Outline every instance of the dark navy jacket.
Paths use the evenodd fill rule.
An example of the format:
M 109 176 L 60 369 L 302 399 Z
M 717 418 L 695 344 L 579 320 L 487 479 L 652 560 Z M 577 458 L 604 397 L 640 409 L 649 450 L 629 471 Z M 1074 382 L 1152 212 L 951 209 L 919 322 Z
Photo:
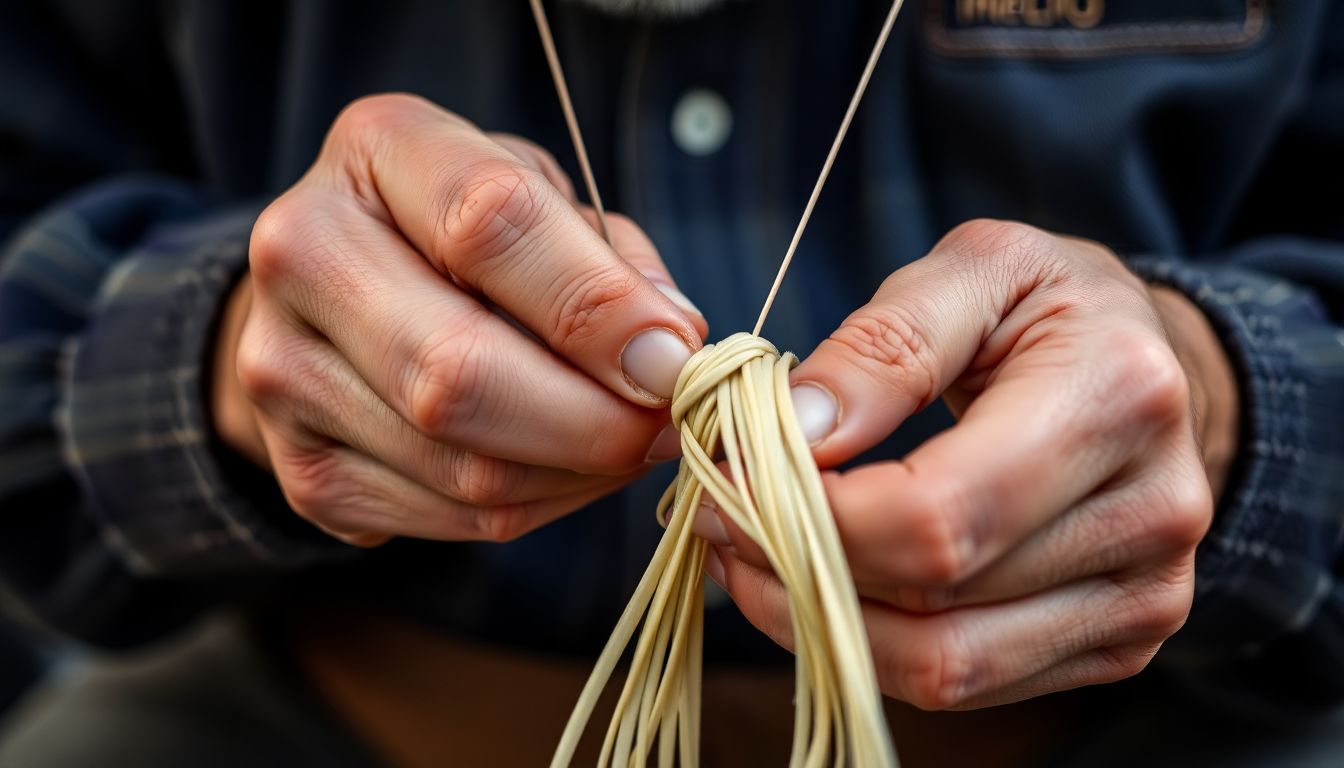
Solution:
M 305 171 L 340 107 L 362 94 L 399 89 L 419 93 L 490 129 L 516 132 L 572 158 L 524 1 L 235 3 L 68 1 L 0 5 L 0 334 L 0 572 L 5 586 L 54 626 L 103 644 L 126 644 L 153 637 L 216 604 L 258 595 L 297 602 L 332 595 L 398 610 L 430 626 L 520 645 L 590 654 L 605 636 L 658 536 L 652 506 L 666 473 L 510 545 L 396 543 L 366 554 L 325 539 L 286 510 L 272 481 L 228 454 L 211 435 L 203 397 L 209 342 L 220 301 L 245 266 L 248 232 L 258 209 Z M 1011 3 L 983 0 L 909 0 L 765 334 L 782 347 L 805 354 L 898 267 L 919 257 L 950 227 L 977 216 L 1013 219 L 1109 244 L 1147 277 L 1183 289 L 1211 318 L 1236 364 L 1244 397 L 1242 453 L 1213 529 L 1198 554 L 1197 600 L 1190 621 L 1158 658 L 1200 684 L 1249 693 L 1282 708 L 1344 701 L 1344 590 L 1340 583 L 1344 503 L 1344 5 L 1320 0 L 1107 0 Z M 885 2 L 740 0 L 694 20 L 655 23 L 613 18 L 567 3 L 551 11 L 604 196 L 644 226 L 718 337 L 750 327 L 879 23 Z M 697 146 L 669 126 L 696 88 L 722 97 L 732 129 Z M 775 658 L 730 607 L 712 610 L 707 647 L 725 658 Z M 896 456 L 950 422 L 940 406 L 909 421 L 881 451 Z

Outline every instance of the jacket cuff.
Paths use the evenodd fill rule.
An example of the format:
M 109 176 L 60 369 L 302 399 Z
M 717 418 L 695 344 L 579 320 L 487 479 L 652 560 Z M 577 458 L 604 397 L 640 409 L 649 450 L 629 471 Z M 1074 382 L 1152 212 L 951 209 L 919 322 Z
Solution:
M 115 264 L 103 279 L 84 332 L 74 342 L 64 374 L 64 410 L 58 417 L 70 463 L 83 483 L 109 546 L 138 574 L 175 576 L 224 570 L 253 571 L 260 567 L 292 567 L 354 550 L 314 529 L 289 511 L 274 479 L 232 454 L 212 433 L 208 402 L 209 367 L 217 321 L 232 287 L 247 267 L 248 242 L 257 207 L 153 225 Z M 105 247 L 90 231 L 61 227 L 74 246 Z
M 1171 654 L 1204 664 L 1257 656 L 1267 644 L 1285 634 L 1306 630 L 1331 592 L 1335 545 L 1341 533 L 1339 500 L 1344 497 L 1344 480 L 1326 466 L 1331 457 L 1344 458 L 1344 434 L 1324 417 L 1344 413 L 1344 341 L 1313 293 L 1287 282 L 1242 269 L 1202 267 L 1170 260 L 1138 257 L 1129 263 L 1144 279 L 1182 291 L 1207 314 L 1237 371 L 1242 395 L 1240 454 L 1212 528 L 1197 552 L 1195 603 L 1186 627 L 1169 643 Z

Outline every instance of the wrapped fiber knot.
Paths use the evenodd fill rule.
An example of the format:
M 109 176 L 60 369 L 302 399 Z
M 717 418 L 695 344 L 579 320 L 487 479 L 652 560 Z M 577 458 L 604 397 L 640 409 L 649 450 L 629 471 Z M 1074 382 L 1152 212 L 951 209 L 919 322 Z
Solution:
M 758 336 L 740 332 L 695 354 L 681 371 L 672 401 L 672 421 L 679 428 L 683 453 L 677 477 L 661 498 L 656 515 L 667 530 L 582 692 L 551 765 L 568 765 L 601 693 L 638 628 L 639 632 L 624 685 L 604 738 L 598 766 L 645 766 L 657 748 L 657 766 L 698 765 L 703 623 L 703 567 L 708 545 L 692 533 L 692 520 L 706 491 L 728 518 L 760 547 L 788 591 L 795 641 L 797 690 L 791 766 L 896 766 L 896 759 L 885 720 L 857 596 L 815 462 L 792 408 L 788 372 L 798 361 Z M 727 473 L 715 464 L 716 454 L 726 459 Z

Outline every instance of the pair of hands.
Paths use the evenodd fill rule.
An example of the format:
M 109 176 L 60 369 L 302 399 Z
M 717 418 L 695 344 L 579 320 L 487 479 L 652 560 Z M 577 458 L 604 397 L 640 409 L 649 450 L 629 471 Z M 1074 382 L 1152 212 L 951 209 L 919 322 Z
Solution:
M 234 292 L 220 331 L 212 404 L 217 428 L 226 442 L 272 469 L 295 512 L 342 540 L 368 547 L 398 535 L 449 540 L 509 540 L 613 491 L 679 451 L 665 408 L 678 371 L 708 332 L 704 320 L 677 289 L 647 237 L 625 218 L 612 217 L 613 248 L 606 245 L 552 157 L 521 138 L 484 134 L 465 121 L 411 96 L 380 96 L 356 102 L 338 118 L 313 169 L 264 213 L 252 233 L 250 277 Z M 1105 248 L 1011 223 L 974 222 L 955 229 L 929 256 L 897 272 L 793 373 L 795 400 L 821 467 L 833 467 L 879 442 L 915 411 L 944 396 L 961 421 L 902 460 L 825 474 L 829 496 L 860 592 L 884 692 L 926 708 L 979 707 L 1136 673 L 1189 613 L 1194 550 L 1211 520 L 1213 487 L 1219 487 L 1235 449 L 1236 384 L 1216 339 L 1199 311 L 1175 293 L 1147 288 Z M 758 550 L 707 506 L 695 525 L 716 546 L 708 568 L 754 624 L 786 646 L 791 642 L 786 598 Z

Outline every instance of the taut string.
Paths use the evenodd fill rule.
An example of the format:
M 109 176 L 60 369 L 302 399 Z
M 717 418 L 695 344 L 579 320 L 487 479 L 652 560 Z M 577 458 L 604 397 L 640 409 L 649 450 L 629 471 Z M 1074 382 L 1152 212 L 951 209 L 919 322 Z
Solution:
M 894 0 L 866 64 L 820 173 L 753 330 L 752 334 L 758 337 L 793 258 L 852 121 L 904 1 Z
M 545 54 L 580 167 L 589 197 L 596 211 L 602 236 L 611 245 L 611 239 L 605 215 L 605 210 L 599 194 L 595 178 L 570 95 L 548 21 L 541 0 L 530 0 L 533 14 Z
M 767 296 L 752 333 L 759 336 L 823 189 L 902 6 L 905 0 L 894 0 L 887 15 L 851 98 L 840 126 Z M 603 236 L 610 243 L 603 205 L 599 196 L 595 179 L 547 18 L 541 0 L 529 0 L 568 128 L 590 198 L 597 212 Z

